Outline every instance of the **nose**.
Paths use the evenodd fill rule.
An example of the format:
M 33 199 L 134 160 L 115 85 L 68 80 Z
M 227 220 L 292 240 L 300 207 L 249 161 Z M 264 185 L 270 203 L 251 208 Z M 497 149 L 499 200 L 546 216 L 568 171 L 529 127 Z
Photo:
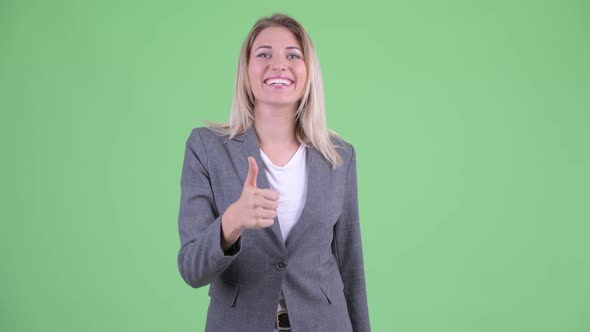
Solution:
M 285 66 L 284 61 L 280 60 L 282 59 L 277 59 L 271 63 L 271 69 L 274 70 L 283 71 L 285 70 Z

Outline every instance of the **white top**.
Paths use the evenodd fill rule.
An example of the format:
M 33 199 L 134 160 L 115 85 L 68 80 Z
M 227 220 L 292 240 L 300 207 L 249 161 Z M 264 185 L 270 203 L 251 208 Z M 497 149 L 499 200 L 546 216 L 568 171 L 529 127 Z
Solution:
M 265 170 L 271 189 L 277 192 L 279 195 L 277 214 L 282 235 L 284 241 L 286 241 L 291 230 L 299 218 L 305 203 L 307 187 L 306 150 L 304 145 L 300 145 L 298 149 L 288 162 L 284 166 L 280 167 L 273 164 L 261 149 L 261 156 L 265 166 Z
M 285 165 L 281 167 L 274 165 L 262 150 L 260 150 L 266 173 L 271 189 L 275 191 L 279 194 L 279 198 L 277 212 L 281 233 L 284 241 L 286 241 L 292 228 L 298 220 L 305 204 L 307 189 L 306 149 L 302 144 L 291 158 Z M 286 307 L 283 295 L 281 291 L 277 310 L 285 310 Z

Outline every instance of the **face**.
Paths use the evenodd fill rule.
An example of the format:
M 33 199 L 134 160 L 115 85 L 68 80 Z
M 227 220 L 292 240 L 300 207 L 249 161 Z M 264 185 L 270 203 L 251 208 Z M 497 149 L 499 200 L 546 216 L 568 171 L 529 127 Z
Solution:
M 254 95 L 256 105 L 283 106 L 296 106 L 298 101 L 302 96 L 307 76 L 307 71 L 301 46 L 292 32 L 285 27 L 270 27 L 261 31 L 254 41 L 250 54 L 250 58 L 248 66 L 248 75 L 252 91 Z

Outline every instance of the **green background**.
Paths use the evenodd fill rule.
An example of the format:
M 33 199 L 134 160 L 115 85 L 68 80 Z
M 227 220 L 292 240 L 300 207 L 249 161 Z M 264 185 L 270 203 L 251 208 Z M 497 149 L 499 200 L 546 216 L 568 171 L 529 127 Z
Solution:
M 356 1 L 352 2 L 286 1 L 38 1 L 0 0 L 0 91 L 2 162 L 0 244 L 0 331 L 202 331 L 208 302 L 207 289 L 192 289 L 181 280 L 175 260 L 179 247 L 177 224 L 184 145 L 192 127 L 202 126 L 202 120 L 227 121 L 239 48 L 256 18 L 282 10 L 302 21 L 316 45 L 324 74 L 329 126 L 355 145 L 357 151 L 360 204 L 370 315 L 374 331 L 427 332 L 590 331 L 590 115 L 590 3 L 586 1 Z

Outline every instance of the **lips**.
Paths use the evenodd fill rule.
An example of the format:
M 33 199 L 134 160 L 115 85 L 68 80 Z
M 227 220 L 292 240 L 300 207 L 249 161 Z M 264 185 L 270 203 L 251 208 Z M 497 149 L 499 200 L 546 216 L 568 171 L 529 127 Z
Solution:
M 271 77 L 264 80 L 265 84 L 271 87 L 276 88 L 285 88 L 290 86 L 294 83 L 293 82 L 290 78 L 284 77 Z

